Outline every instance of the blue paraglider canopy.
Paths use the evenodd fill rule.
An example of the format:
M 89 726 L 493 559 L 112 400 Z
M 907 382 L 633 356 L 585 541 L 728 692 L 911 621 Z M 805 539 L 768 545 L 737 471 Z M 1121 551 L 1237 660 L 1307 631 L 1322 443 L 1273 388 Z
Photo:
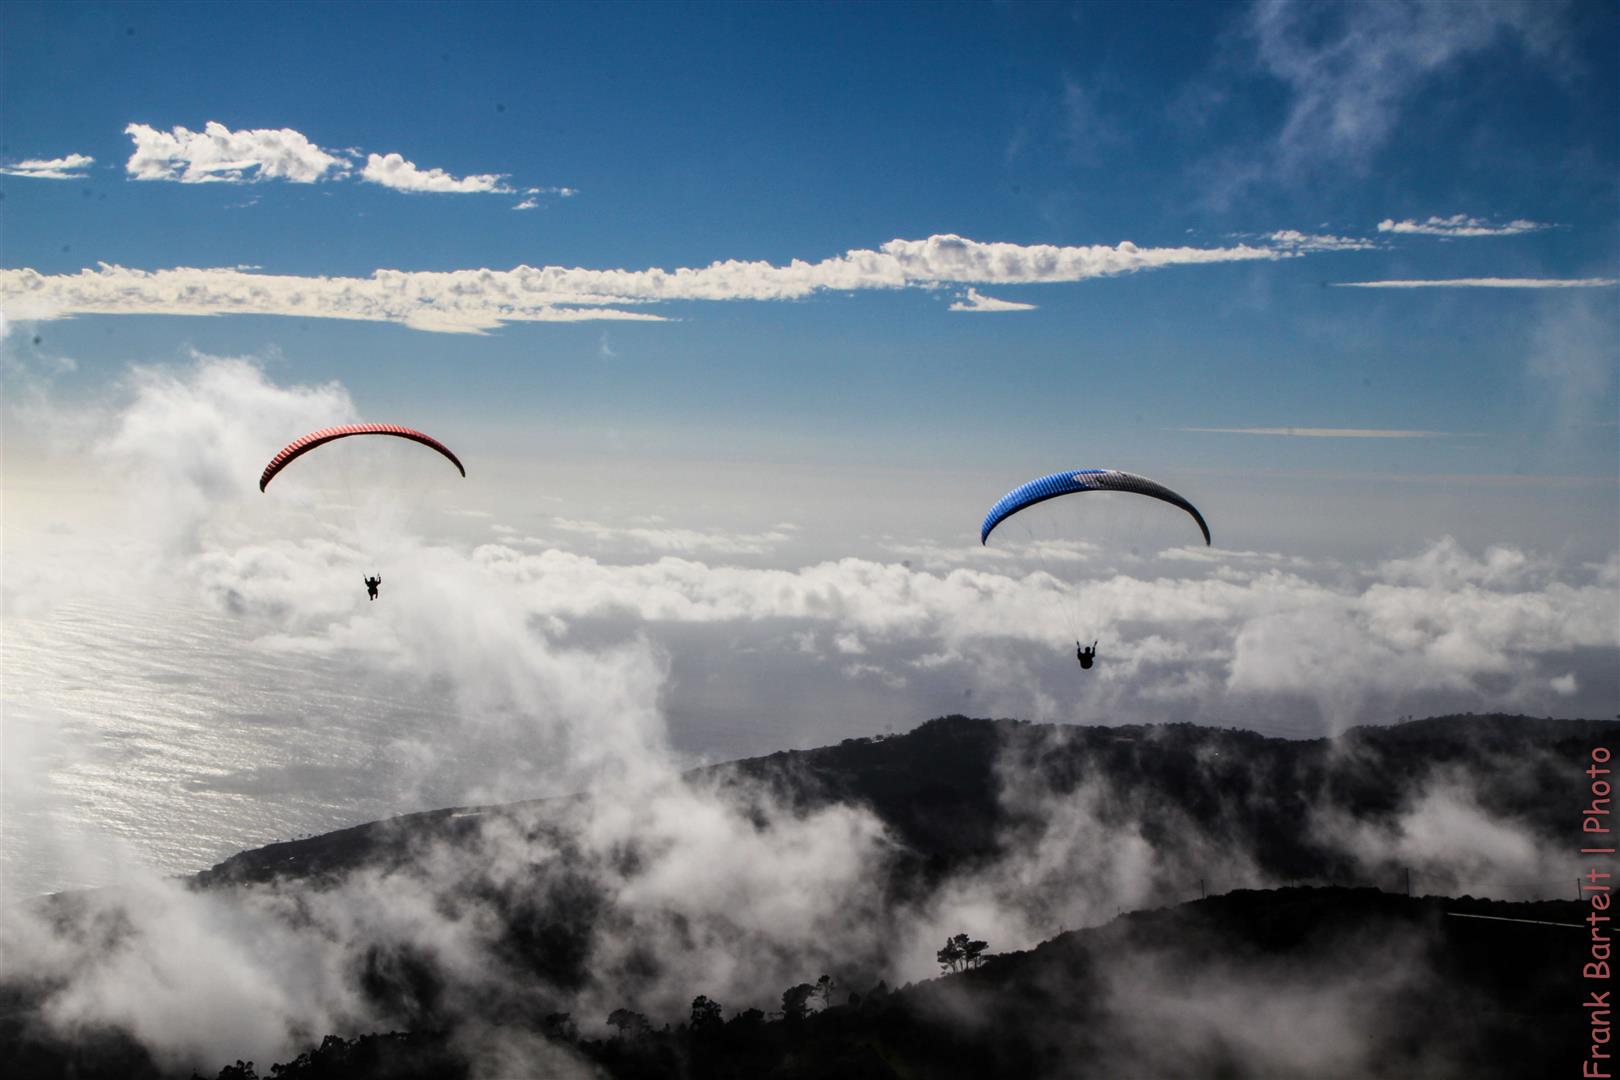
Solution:
M 1210 531 L 1202 515 L 1189 501 L 1170 489 L 1142 476 L 1111 469 L 1082 469 L 1051 474 L 1026 483 L 1010 492 L 995 503 L 984 520 L 981 530 L 981 544 L 986 543 L 991 532 L 1005 519 L 1032 505 L 1061 496 L 1094 491 L 1118 491 L 1143 495 L 1175 505 L 1190 514 L 1198 524 L 1207 546 L 1211 543 Z

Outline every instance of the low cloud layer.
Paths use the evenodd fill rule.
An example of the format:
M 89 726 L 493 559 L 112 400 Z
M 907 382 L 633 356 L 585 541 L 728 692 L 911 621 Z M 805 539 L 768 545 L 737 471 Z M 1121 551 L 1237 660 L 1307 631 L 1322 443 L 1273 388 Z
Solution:
M 355 576 L 362 540 L 310 490 L 269 501 L 253 485 L 267 444 L 355 409 L 341 385 L 279 386 L 248 361 L 200 357 L 189 367 L 136 369 L 99 414 L 57 433 L 122 481 L 138 528 L 50 534 L 64 561 L 7 546 L 8 605 L 47 620 L 52 598 L 15 595 L 29 589 L 92 589 L 98 611 L 135 601 L 149 625 L 157 583 L 207 601 L 248 630 L 243 655 L 286 659 L 289 671 L 326 658 L 344 671 L 343 711 L 367 708 L 359 689 L 385 684 L 404 700 L 443 695 L 432 725 L 411 735 L 421 772 L 446 772 L 496 746 L 502 755 L 458 802 L 593 789 L 596 797 L 507 816 L 469 809 L 459 842 L 423 845 L 406 864 L 346 872 L 315 893 L 260 887 L 198 894 L 125 862 L 117 890 L 87 899 L 89 937 L 61 936 L 9 905 L 0 932 L 9 967 L 49 980 L 47 1019 L 68 1037 L 82 1025 L 117 1024 L 175 1066 L 282 1060 L 321 1036 L 486 1012 L 492 1003 L 571 1011 L 592 1028 L 618 1006 L 676 1019 L 701 992 L 736 1008 L 774 1004 L 783 988 L 829 971 L 900 981 L 932 974 L 941 938 L 964 930 L 1007 950 L 1191 888 L 1190 867 L 1221 866 L 1234 884 L 1264 884 L 1254 857 L 1116 791 L 1104 775 L 1074 785 L 1042 770 L 1050 746 L 1033 742 L 999 763 L 994 799 L 1025 826 L 1004 852 L 894 907 L 882 895 L 897 844 L 869 809 L 836 803 L 794 810 L 758 788 L 683 779 L 670 743 L 668 708 L 684 691 L 672 666 L 680 634 L 724 629 L 733 644 L 706 655 L 707 674 L 728 683 L 790 655 L 820 671 L 806 695 L 825 712 L 846 680 L 909 695 L 942 676 L 978 688 L 972 705 L 1124 722 L 1176 700 L 1252 712 L 1315 706 L 1325 727 L 1388 715 L 1417 695 L 1443 693 L 1460 702 L 1543 702 L 1581 649 L 1613 662 L 1620 558 L 1583 568 L 1507 546 L 1473 548 L 1448 538 L 1362 568 L 1203 547 L 1143 565 L 1081 550 L 1061 577 L 1030 565 L 1023 550 L 938 569 L 854 557 L 765 568 L 672 557 L 612 563 L 590 553 L 599 542 L 726 550 L 744 540 L 653 521 L 619 527 L 569 517 L 553 524 L 584 550 L 435 544 L 408 532 L 393 536 L 383 602 L 364 601 Z M 1396 829 L 1373 832 L 1326 817 L 1319 828 L 1372 872 L 1394 859 L 1460 875 L 1498 866 L 1540 874 L 1535 844 L 1468 787 L 1449 782 L 1401 810 Z M 516 952 L 507 925 L 545 926 L 565 912 L 584 912 L 582 980 L 551 982 L 524 965 L 558 958 L 550 937 Z M 1108 640 L 1099 667 L 1078 683 L 1072 659 L 1043 668 L 1074 599 Z M 425 965 L 443 982 L 435 999 L 380 1002 L 364 986 L 403 987 Z M 225 662 L 207 728 L 218 738 L 245 667 Z M 386 700 L 359 741 L 370 755 L 398 734 Z M 745 541 L 767 547 L 794 529 L 778 524 Z M 234 788 L 234 798 L 277 798 L 273 786 Z M 780 683 L 754 703 L 784 704 Z M 46 400 L 28 422 L 48 425 Z
M 360 648 L 382 620 L 392 642 L 414 634 L 403 608 L 438 603 L 437 579 L 499 596 L 504 618 L 566 643 L 574 625 L 611 626 L 618 641 L 650 634 L 676 648 L 689 628 L 726 626 L 774 659 L 840 665 L 859 652 L 858 679 L 966 685 L 1010 714 L 1059 719 L 1194 717 L 1225 723 L 1240 715 L 1312 712 L 1328 731 L 1408 710 L 1408 701 L 1444 701 L 1454 708 L 1513 706 L 1537 711 L 1590 685 L 1585 651 L 1614 654 L 1620 557 L 1611 552 L 1602 566 L 1565 565 L 1512 545 L 1472 546 L 1446 536 L 1361 567 L 1215 548 L 1136 553 L 1053 540 L 996 550 L 897 537 L 880 543 L 897 561 L 849 557 L 800 560 L 805 537 L 787 522 L 717 528 L 653 519 L 606 520 L 551 512 L 524 530 L 491 520 L 498 542 L 448 549 L 399 538 L 393 557 L 421 593 L 375 610 L 354 606 L 353 561 L 365 538 L 292 489 L 273 507 L 254 486 L 267 454 L 291 432 L 359 418 L 340 386 L 278 387 L 246 361 L 201 359 L 193 369 L 136 368 L 129 377 L 124 404 L 72 430 L 94 433 L 93 452 L 144 494 L 136 521 L 205 594 L 255 621 L 283 648 L 314 656 Z M 1061 656 L 1070 637 L 1106 639 L 1106 664 L 1079 685 Z M 1278 429 L 1318 437 L 1419 437 L 1425 433 Z M 28 609 L 29 574 L 8 575 L 8 602 Z M 392 510 L 368 505 L 367 519 L 397 521 Z
M 553 528 L 612 545 L 625 545 L 646 550 L 687 554 L 706 552 L 755 555 L 765 554 L 791 538 L 793 529 L 780 527 L 754 532 L 731 532 L 671 527 L 660 523 L 625 526 L 612 526 L 597 522 L 553 517 L 551 524 Z

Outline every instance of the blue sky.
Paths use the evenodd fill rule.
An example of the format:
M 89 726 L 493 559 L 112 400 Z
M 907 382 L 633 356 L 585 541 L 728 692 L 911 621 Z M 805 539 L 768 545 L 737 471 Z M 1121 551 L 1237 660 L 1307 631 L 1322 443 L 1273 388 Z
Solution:
M 7 618 L 45 618 L 87 588 L 141 605 L 150 589 L 242 621 L 243 647 L 336 656 L 387 622 L 388 672 L 419 667 L 405 613 L 445 621 L 432 576 L 465 583 L 455 600 L 481 621 L 517 602 L 551 650 L 642 649 L 675 745 L 702 754 L 817 742 L 963 707 L 1062 720 L 1191 719 L 1295 731 L 1452 707 L 1607 712 L 1620 681 L 1616 411 L 1620 17 L 1611 4 L 1265 4 L 1189 5 L 5 5 L 0 90 L 0 310 L 5 316 Z M 395 558 L 385 604 L 368 605 L 352 581 L 376 559 L 304 494 L 259 495 L 261 463 L 304 429 L 357 419 L 411 423 L 439 435 L 468 462 L 469 480 Z M 980 552 L 976 527 L 993 500 L 1034 475 L 1089 465 L 1134 469 L 1183 491 L 1210 518 L 1216 549 L 1126 553 L 1076 537 L 1051 577 L 1031 550 Z M 1049 605 L 1058 595 L 1120 661 L 1078 685 Z M 744 739 L 747 718 L 774 709 L 780 726 Z
M 461 6 L 285 8 L 18 4 L 7 11 L 9 50 L 4 89 L 7 162 L 94 156 L 76 181 L 7 177 L 4 266 L 68 275 L 104 262 L 134 270 L 248 267 L 260 275 L 365 277 L 376 271 L 508 270 L 519 265 L 641 270 L 759 259 L 778 266 L 942 234 L 1016 245 L 1232 248 L 1283 230 L 1368 241 L 1378 248 L 1162 269 L 1058 284 L 947 282 L 934 289 L 821 291 L 790 301 L 672 301 L 651 308 L 674 324 L 505 325 L 484 339 L 273 319 L 123 321 L 110 352 L 100 318 L 54 324 L 50 338 L 97 374 L 98 363 L 181 340 L 209 352 L 281 351 L 294 377 L 336 376 L 364 388 L 364 408 L 418 413 L 422 394 L 441 412 L 522 426 L 545 401 L 570 418 L 676 430 L 688 444 L 720 426 L 856 438 L 873 454 L 940 451 L 906 416 L 919 411 L 958 427 L 1002 417 L 1029 461 L 1079 427 L 1134 459 L 1198 458 L 1254 468 L 1277 456 L 1272 440 L 1177 435 L 1182 427 L 1401 429 L 1468 433 L 1468 440 L 1424 447 L 1437 473 L 1471 463 L 1510 472 L 1540 436 L 1524 361 L 1530 329 L 1581 308 L 1612 324 L 1615 289 L 1335 289 L 1347 280 L 1614 277 L 1615 15 L 1604 5 L 1403 9 L 1206 6 Z M 349 179 L 198 184 L 130 179 L 131 124 L 199 131 L 210 121 L 233 131 L 297 132 L 317 148 L 387 154 L 458 177 L 499 175 L 507 193 L 411 194 Z M 1518 234 L 1465 238 L 1380 232 L 1377 225 L 1457 216 L 1497 231 L 1517 220 L 1541 226 Z M 1534 471 L 1612 472 L 1612 427 Z M 1288 452 L 1387 468 L 1386 447 L 1337 441 Z M 1034 310 L 976 315 L 942 310 L 973 288 Z M 1593 409 L 1613 416 L 1612 379 Z

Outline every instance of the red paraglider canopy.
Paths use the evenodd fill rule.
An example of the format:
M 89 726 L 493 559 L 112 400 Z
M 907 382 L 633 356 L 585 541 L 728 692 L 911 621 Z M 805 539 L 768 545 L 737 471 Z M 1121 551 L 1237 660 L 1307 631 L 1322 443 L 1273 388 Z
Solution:
M 419 431 L 395 424 L 356 424 L 323 428 L 296 439 L 277 453 L 264 470 L 259 485 L 262 493 L 273 478 L 293 460 L 315 448 L 337 439 L 358 435 L 390 435 L 415 441 L 431 448 L 454 464 L 462 476 L 466 477 L 466 470 L 454 453 L 436 439 Z

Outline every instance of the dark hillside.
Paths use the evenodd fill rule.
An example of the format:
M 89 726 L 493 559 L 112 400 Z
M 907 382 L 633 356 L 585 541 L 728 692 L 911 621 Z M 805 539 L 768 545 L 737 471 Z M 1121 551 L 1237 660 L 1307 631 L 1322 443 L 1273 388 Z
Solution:
M 1292 740 L 1193 725 L 1102 727 L 1062 727 L 951 716 L 930 721 L 908 734 L 746 760 L 714 769 L 715 774 L 763 782 L 778 796 L 808 807 L 844 800 L 869 805 L 928 869 L 937 874 L 1001 854 L 1041 826 L 1004 801 L 999 771 L 1016 770 L 1019 785 L 1062 798 L 1090 780 L 1105 784 L 1120 822 L 1139 823 L 1146 838 L 1158 844 L 1192 829 L 1232 849 L 1253 853 L 1261 871 L 1279 881 L 1353 882 L 1358 872 L 1343 854 L 1301 828 L 1314 810 L 1329 806 L 1355 820 L 1386 823 L 1434 776 L 1460 774 L 1489 795 L 1492 812 L 1547 836 L 1563 835 L 1578 768 L 1595 742 L 1620 740 L 1620 722 L 1541 719 L 1495 715 L 1439 717 L 1387 727 L 1358 728 L 1337 739 Z M 1194 886 L 1200 869 L 1189 868 Z
M 1313 806 L 1331 805 L 1358 819 L 1387 820 L 1431 773 L 1457 770 L 1491 793 L 1493 811 L 1549 834 L 1566 824 L 1571 769 L 1597 740 L 1620 741 L 1620 722 L 1467 715 L 1431 718 L 1385 727 L 1361 727 L 1335 739 L 1292 740 L 1196 725 L 1069 727 L 951 716 L 932 720 L 904 735 L 847 740 L 835 746 L 774 754 L 695 770 L 688 777 L 739 790 L 758 784 L 784 803 L 806 809 L 842 802 L 869 805 L 909 851 L 912 867 L 929 880 L 1002 853 L 1034 824 L 1003 803 L 999 768 L 1016 767 L 1060 797 L 1089 779 L 1104 782 L 1118 797 L 1120 816 L 1139 820 L 1150 841 L 1182 832 L 1190 821 L 1219 842 L 1254 852 L 1261 871 L 1281 881 L 1350 881 L 1355 869 L 1298 828 Z M 371 862 L 407 862 L 424 842 L 470 840 L 487 816 L 562 817 L 570 799 L 424 812 L 243 852 L 196 876 L 200 886 L 333 875 Z
M 894 1080 L 899 1078 L 1280 1077 L 1306 1076 L 1517 1078 L 1574 1072 L 1584 1051 L 1583 1018 L 1572 1005 L 1585 937 L 1583 929 L 1458 917 L 1460 912 L 1573 923 L 1582 915 L 1576 902 L 1516 904 L 1405 898 L 1367 889 L 1299 888 L 1264 892 L 1247 891 L 1118 919 L 1102 928 L 1068 933 L 1027 952 L 991 957 L 981 967 L 894 991 L 868 988 L 801 1018 L 767 1019 L 757 1012 L 603 1039 L 580 1039 L 563 1024 L 552 1031 L 598 1074 L 628 1080 L 849 1077 Z M 453 1060 L 444 1036 L 427 1033 L 329 1043 L 276 1070 L 285 1080 L 426 1076 L 400 1060 Z
M 1571 924 L 1584 914 L 1572 900 L 1513 904 L 1433 898 L 1469 894 L 1526 900 L 1574 893 L 1559 863 L 1536 852 L 1573 853 L 1571 815 L 1591 745 L 1620 741 L 1620 723 L 1461 716 L 1351 731 L 1336 739 L 1288 740 L 1198 726 L 1066 727 L 950 716 L 905 733 L 706 767 L 685 774 L 686 788 L 727 796 L 695 804 L 732 814 L 731 843 L 748 843 L 827 808 L 865 806 L 876 820 L 845 812 L 881 836 L 861 868 L 860 906 L 837 913 L 873 932 L 786 948 L 729 911 L 695 924 L 675 893 L 635 910 L 621 899 L 653 852 L 639 832 L 666 819 L 637 819 L 609 845 L 591 843 L 591 795 L 411 815 L 241 853 L 192 879 L 211 901 L 347 921 L 352 898 L 404 893 L 449 928 L 477 928 L 475 963 L 446 963 L 429 938 L 353 934 L 335 972 L 375 1034 L 316 1046 L 277 1076 L 473 1076 L 473 1060 L 549 1047 L 608 1076 L 1102 1076 L 1520 1076 L 1536 1055 L 1566 1055 L 1577 996 L 1582 929 L 1458 918 L 1461 911 Z M 0 1055 L 45 1076 L 160 1075 L 127 1031 L 82 1031 L 66 1042 L 44 1022 L 57 984 L 0 978 Z M 955 975 L 890 993 L 879 974 L 916 968 L 917 933 L 937 911 L 1006 912 L 1021 941 L 1052 939 Z M 79 893 L 41 903 L 53 933 L 116 952 L 141 933 L 114 895 Z M 718 991 L 684 982 L 702 937 L 752 975 L 722 1024 L 717 1009 L 671 1016 L 669 1003 Z M 1487 827 L 1459 873 L 1444 861 L 1409 869 L 1398 840 L 1415 824 L 1472 844 L 1472 832 L 1443 832 L 1458 820 Z M 825 974 L 837 985 L 798 1015 L 813 986 L 772 986 Z M 1486 881 L 1502 849 L 1530 881 Z M 597 1038 L 616 1003 L 616 1038 Z M 967 889 L 975 908 L 940 902 Z

